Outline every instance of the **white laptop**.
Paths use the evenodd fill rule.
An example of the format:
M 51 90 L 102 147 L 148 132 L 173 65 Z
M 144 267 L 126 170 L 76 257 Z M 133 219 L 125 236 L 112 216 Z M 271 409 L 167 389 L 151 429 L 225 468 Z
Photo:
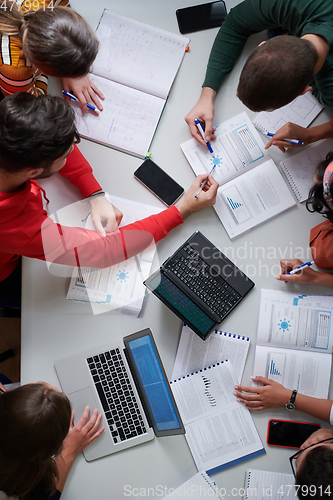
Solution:
M 186 433 L 184 428 L 150 329 L 146 329 L 97 348 L 57 361 L 55 367 L 62 388 L 71 401 L 76 421 L 80 418 L 86 406 L 90 406 L 91 414 L 95 407 L 102 416 L 101 425 L 105 427 L 105 432 L 84 450 L 85 460 L 90 461 L 142 443 L 157 437 Z

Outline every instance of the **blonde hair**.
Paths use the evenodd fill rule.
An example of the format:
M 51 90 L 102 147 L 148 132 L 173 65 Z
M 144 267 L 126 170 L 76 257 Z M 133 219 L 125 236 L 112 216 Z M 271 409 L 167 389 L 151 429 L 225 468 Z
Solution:
M 5 0 L 7 9 L 0 9 L 0 35 L 15 36 L 21 38 L 24 55 L 37 67 L 42 66 L 42 69 L 57 77 L 81 77 L 88 73 L 98 51 L 99 43 L 93 31 L 87 22 L 76 12 L 66 7 L 56 7 L 52 9 L 39 9 L 33 12 L 22 13 L 19 6 L 15 3 L 9 7 L 9 1 Z

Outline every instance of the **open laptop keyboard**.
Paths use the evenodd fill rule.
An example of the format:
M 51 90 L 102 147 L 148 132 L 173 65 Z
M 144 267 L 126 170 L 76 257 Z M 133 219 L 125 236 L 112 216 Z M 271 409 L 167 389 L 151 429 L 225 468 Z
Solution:
M 145 433 L 147 433 L 143 419 L 127 371 L 120 349 L 117 348 L 112 350 L 87 358 L 87 362 L 109 426 L 114 443 L 118 443 Z
M 213 311 L 222 319 L 242 298 L 231 286 L 220 277 L 223 283 L 216 279 L 211 273 L 212 268 L 201 258 L 197 251 L 187 244 L 166 264 L 164 264 L 165 268 L 170 270 L 204 302 Z

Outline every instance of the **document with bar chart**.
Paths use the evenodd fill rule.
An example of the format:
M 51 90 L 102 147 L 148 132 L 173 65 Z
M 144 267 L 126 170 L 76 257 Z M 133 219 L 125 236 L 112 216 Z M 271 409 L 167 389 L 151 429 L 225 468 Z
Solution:
M 216 127 L 216 139 L 212 142 L 215 158 L 206 148 L 193 139 L 180 145 L 191 167 L 196 175 L 210 173 L 214 166 L 213 176 L 220 186 L 214 207 L 231 240 L 265 221 L 290 208 L 296 204 L 284 180 L 277 167 L 270 157 L 258 133 L 252 124 L 247 114 L 244 112 Z
M 253 374 L 263 376 L 278 382 L 292 390 L 296 389 L 303 394 L 319 398 L 328 398 L 328 393 L 331 369 L 333 336 L 332 328 L 333 302 L 333 296 L 325 296 L 309 295 L 273 290 L 261 290 L 256 350 Z

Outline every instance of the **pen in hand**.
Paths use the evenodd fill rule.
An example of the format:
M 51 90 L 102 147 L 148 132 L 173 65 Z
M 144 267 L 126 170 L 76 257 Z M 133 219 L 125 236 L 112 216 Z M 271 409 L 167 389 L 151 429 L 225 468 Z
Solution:
M 77 102 L 79 102 L 77 97 L 76 97 L 72 94 L 64 90 L 62 90 L 62 92 L 64 95 Z M 92 110 L 98 113 L 99 113 L 99 110 L 95 107 L 88 103 L 87 102 L 87 107 Z
M 199 190 L 195 196 L 196 200 L 203 189 L 207 182 L 210 174 L 211 176 L 213 172 L 216 166 L 217 165 L 214 165 L 211 170 L 209 174 L 202 183 Z
M 314 261 L 310 261 L 312 262 L 307 262 L 297 267 L 291 271 L 285 274 L 289 275 L 293 275 L 299 272 L 308 267 L 312 266 L 314 263 Z
M 282 138 L 284 139 L 279 139 L 289 143 L 290 144 L 299 145 L 303 145 L 303 142 L 301 141 L 296 140 L 292 139 Z M 275 134 L 269 132 L 268 131 L 266 135 L 269 137 L 274 137 Z
M 215 155 L 213 150 L 209 141 L 206 141 L 205 136 L 205 131 L 201 123 L 198 119 L 195 119 L 195 123 L 197 127 L 199 132 L 206 144 L 209 151 L 215 159 Z

